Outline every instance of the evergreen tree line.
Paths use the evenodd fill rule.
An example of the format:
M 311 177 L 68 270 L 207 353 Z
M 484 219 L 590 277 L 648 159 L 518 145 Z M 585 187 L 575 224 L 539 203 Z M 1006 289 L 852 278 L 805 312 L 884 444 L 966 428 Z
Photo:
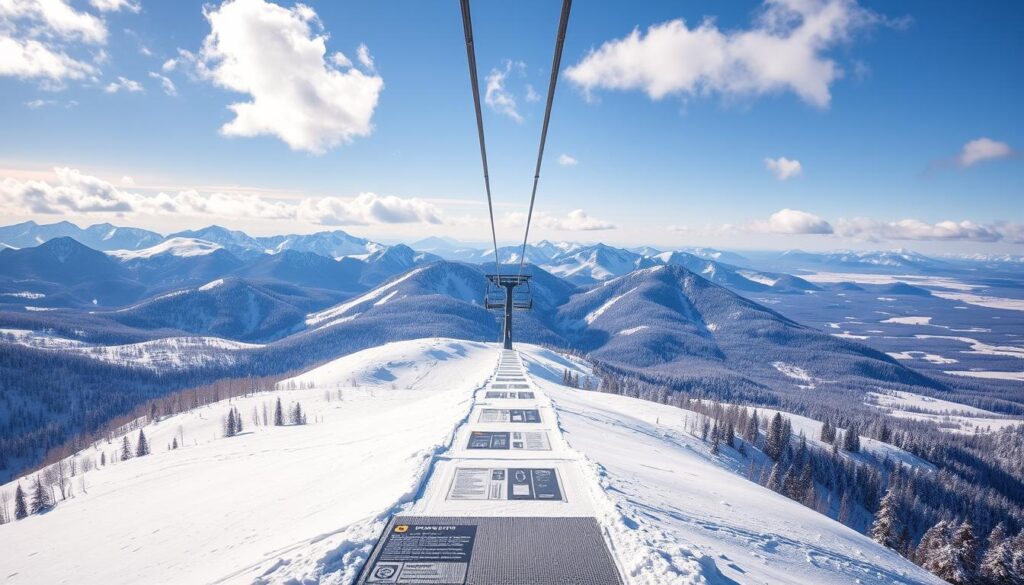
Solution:
M 971 553 L 980 560 L 965 570 L 947 568 L 961 566 L 949 560 L 957 544 L 964 544 L 961 526 L 998 536 L 1019 533 L 1024 525 L 1024 491 L 1020 489 L 1021 467 L 1024 463 L 1024 425 L 985 434 L 945 436 L 932 428 L 922 436 L 919 424 L 904 425 L 902 420 L 884 420 L 884 413 L 876 412 L 873 418 L 832 415 L 818 415 L 823 422 L 818 440 L 828 445 L 827 449 L 809 448 L 806 436 L 793 437 L 790 421 L 777 413 L 771 417 L 737 404 L 726 405 L 705 396 L 696 397 L 602 371 L 598 390 L 669 404 L 699 413 L 705 418 L 691 432 L 710 442 L 713 454 L 728 445 L 746 456 L 753 447 L 769 458 L 771 467 L 758 465 L 752 457 L 747 477 L 869 535 L 939 576 L 954 583 L 985 585 L 992 583 L 1024 583 L 1024 574 L 1014 564 L 1019 544 L 1024 536 L 995 538 L 1004 544 Z M 901 447 L 936 465 L 937 470 L 923 469 L 861 451 L 861 434 Z M 1001 567 L 1017 581 L 991 580 Z M 995 559 L 983 571 L 981 557 Z M 855 458 L 843 454 L 861 452 Z

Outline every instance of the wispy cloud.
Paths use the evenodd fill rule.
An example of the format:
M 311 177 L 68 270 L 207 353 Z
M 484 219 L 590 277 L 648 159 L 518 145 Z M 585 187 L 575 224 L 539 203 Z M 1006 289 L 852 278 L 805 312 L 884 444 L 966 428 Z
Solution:
M 773 158 L 764 158 L 765 167 L 780 181 L 785 181 L 798 176 L 802 175 L 802 166 L 800 161 L 783 157 Z
M 335 197 L 328 197 L 304 200 L 299 206 L 298 215 L 300 219 L 319 224 L 336 226 L 411 223 L 432 224 L 444 223 L 440 210 L 430 202 L 415 198 L 402 198 L 395 196 L 384 196 L 373 193 L 362 193 L 354 199 L 346 200 Z
M 558 157 L 557 161 L 559 165 L 564 166 L 575 166 L 578 164 L 578 160 L 572 156 L 564 153 Z
M 104 91 L 111 94 L 121 92 L 136 93 L 144 91 L 143 86 L 139 82 L 123 77 L 119 76 L 116 81 L 110 83 L 104 87 Z
M 600 231 L 617 229 L 617 226 L 610 222 L 590 216 L 587 212 L 581 209 L 570 211 L 565 217 L 558 217 L 542 211 L 535 212 L 533 218 L 533 225 L 551 230 L 564 231 Z M 522 212 L 512 212 L 504 215 L 501 222 L 504 226 L 517 227 L 525 225 L 527 214 Z
M 90 0 L 90 4 L 95 8 L 101 12 L 115 12 L 123 10 L 135 13 L 140 12 L 141 6 L 137 0 Z
M 166 94 L 170 96 L 177 96 L 177 89 L 173 81 L 169 78 L 156 72 L 149 72 L 149 77 L 159 81 L 164 92 Z
M 834 233 L 833 227 L 828 221 L 812 213 L 804 211 L 786 208 L 774 213 L 766 220 L 753 221 L 748 227 L 750 231 L 779 234 L 825 235 Z
M 1013 149 L 1006 143 L 983 137 L 968 142 L 964 145 L 955 160 L 957 165 L 964 168 L 973 166 L 986 161 L 990 161 L 1010 157 L 1014 153 Z
M 518 123 L 522 122 L 523 118 L 519 111 L 515 95 L 507 89 L 507 81 L 510 74 L 514 71 L 522 72 L 525 68 L 525 63 L 518 61 L 506 60 L 503 69 L 492 69 L 485 79 L 485 104 L 495 111 L 509 117 Z

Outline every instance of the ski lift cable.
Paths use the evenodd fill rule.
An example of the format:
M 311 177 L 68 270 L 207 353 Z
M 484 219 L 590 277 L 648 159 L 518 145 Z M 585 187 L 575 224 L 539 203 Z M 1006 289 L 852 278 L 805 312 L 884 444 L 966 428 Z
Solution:
M 555 91 L 560 68 L 564 42 L 571 8 L 571 0 L 563 0 L 552 65 L 546 104 L 536 164 L 535 173 L 531 195 L 520 260 L 519 275 L 521 275 L 525 261 L 526 249 L 543 158 L 546 140 Z M 464 0 L 464 4 L 468 1 Z
M 489 177 L 483 122 L 474 45 L 469 0 L 461 0 L 461 5 L 469 70 L 473 96 L 485 187 L 494 250 L 496 274 L 500 276 L 500 266 L 492 199 Z

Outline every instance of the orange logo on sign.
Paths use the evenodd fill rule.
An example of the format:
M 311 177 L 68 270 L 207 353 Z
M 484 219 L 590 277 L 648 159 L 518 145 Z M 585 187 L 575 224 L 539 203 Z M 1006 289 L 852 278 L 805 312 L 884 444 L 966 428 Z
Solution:
M 404 533 L 408 531 L 408 525 L 398 525 L 394 527 L 394 532 L 399 533 Z

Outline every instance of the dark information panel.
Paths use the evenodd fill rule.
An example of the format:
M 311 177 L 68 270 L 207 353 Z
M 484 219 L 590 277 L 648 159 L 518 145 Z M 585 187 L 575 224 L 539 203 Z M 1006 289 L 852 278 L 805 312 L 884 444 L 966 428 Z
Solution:
M 399 516 L 392 518 L 373 550 L 356 583 L 360 585 L 392 584 L 406 585 L 624 585 L 595 518 L 471 517 L 419 517 Z M 433 534 L 416 540 L 403 536 L 410 534 Z

